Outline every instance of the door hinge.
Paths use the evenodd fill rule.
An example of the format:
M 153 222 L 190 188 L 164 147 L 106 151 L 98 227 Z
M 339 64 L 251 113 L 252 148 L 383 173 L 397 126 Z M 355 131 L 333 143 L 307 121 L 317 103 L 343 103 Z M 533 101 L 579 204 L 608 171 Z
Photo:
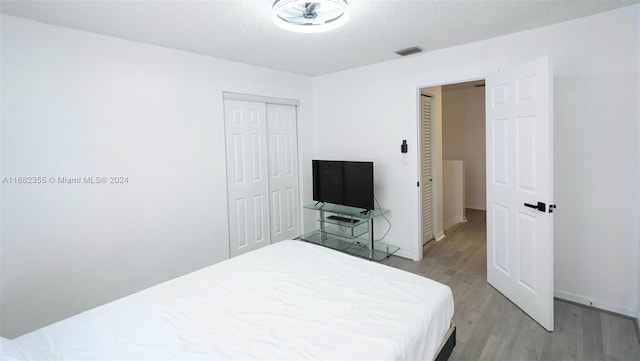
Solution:
M 417 185 L 418 188 L 420 186 L 420 182 L 418 180 Z

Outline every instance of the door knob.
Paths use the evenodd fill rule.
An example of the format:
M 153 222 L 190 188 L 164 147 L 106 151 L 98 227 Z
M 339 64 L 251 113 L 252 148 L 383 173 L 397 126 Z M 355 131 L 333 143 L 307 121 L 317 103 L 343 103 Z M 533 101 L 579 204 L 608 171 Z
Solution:
M 542 202 L 537 202 L 537 205 L 526 203 L 524 203 L 525 206 L 530 208 L 537 209 L 537 210 L 542 212 L 546 212 L 546 204 Z

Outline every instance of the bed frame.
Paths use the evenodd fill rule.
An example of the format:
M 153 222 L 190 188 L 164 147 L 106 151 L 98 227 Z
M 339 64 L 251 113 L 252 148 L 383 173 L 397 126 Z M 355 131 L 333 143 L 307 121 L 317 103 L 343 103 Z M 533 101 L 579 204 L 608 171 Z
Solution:
M 447 361 L 449 358 L 456 344 L 456 327 L 452 320 L 451 325 L 445 336 L 445 340 L 440 347 L 439 351 L 438 351 L 434 360 L 437 361 Z

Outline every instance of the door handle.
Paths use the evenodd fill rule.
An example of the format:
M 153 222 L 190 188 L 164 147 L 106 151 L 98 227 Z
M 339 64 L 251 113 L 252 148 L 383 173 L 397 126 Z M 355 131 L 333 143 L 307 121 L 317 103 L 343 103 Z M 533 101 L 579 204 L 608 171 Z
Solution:
M 530 208 L 537 209 L 537 210 L 542 212 L 546 212 L 546 204 L 542 202 L 537 202 L 537 205 L 526 203 L 524 203 L 525 206 Z

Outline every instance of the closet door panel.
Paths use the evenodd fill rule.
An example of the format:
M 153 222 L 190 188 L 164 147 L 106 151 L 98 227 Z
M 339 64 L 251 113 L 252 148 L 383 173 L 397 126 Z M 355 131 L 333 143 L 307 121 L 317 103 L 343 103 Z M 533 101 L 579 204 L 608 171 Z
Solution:
M 269 156 L 269 187 L 271 203 L 270 214 L 271 241 L 275 242 L 300 236 L 300 215 L 298 175 L 297 132 L 296 107 L 291 105 L 267 104 L 266 110 Z
M 231 257 L 259 248 L 270 243 L 269 214 L 269 202 L 268 197 L 269 191 L 266 129 L 265 114 L 265 103 L 260 103 L 232 100 L 225 100 L 225 128 L 227 160 L 227 177 L 228 199 L 230 246 L 230 253 Z
M 421 181 L 422 201 L 422 241 L 425 243 L 434 238 L 432 226 L 433 221 L 432 216 L 432 185 L 431 138 L 432 134 L 431 130 L 432 126 L 431 121 L 432 116 L 431 97 L 421 96 L 421 110 L 422 114 L 421 129 L 421 145 L 422 177 Z

